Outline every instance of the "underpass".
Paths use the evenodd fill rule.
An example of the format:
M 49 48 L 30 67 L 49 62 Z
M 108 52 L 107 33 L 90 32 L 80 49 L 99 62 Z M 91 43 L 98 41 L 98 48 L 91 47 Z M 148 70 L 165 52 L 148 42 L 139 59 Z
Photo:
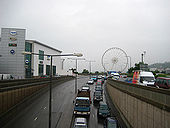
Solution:
M 111 108 L 112 116 L 116 116 L 118 123 L 119 127 L 123 128 L 126 127 L 143 127 L 141 126 L 150 127 L 154 127 L 159 126 L 165 128 L 169 128 L 170 124 L 169 123 L 169 101 L 170 95 L 169 90 L 160 89 L 141 86 L 114 80 L 109 79 L 105 82 L 104 101 L 108 103 Z M 43 93 L 37 94 L 38 96 L 29 102 L 25 102 L 25 107 L 19 107 L 17 113 L 9 113 L 14 117 L 12 120 L 8 119 L 6 125 L 2 128 L 39 128 L 39 127 L 43 128 L 47 128 L 49 124 L 49 92 L 47 88 Z M 73 128 L 75 116 L 73 114 L 73 110 L 74 106 L 73 101 L 76 97 L 75 90 L 75 81 L 73 78 L 72 80 L 59 83 L 53 81 L 52 98 L 52 119 L 51 123 L 53 128 Z M 103 128 L 104 119 L 98 118 L 97 115 L 97 107 L 92 102 L 91 107 L 91 113 L 88 119 L 88 128 Z M 87 76 L 80 76 L 77 80 L 78 90 L 88 81 L 89 77 Z M 94 85 L 90 85 L 91 93 L 91 99 L 93 99 Z M 1 102 L 1 106 L 6 105 L 8 101 Z M 21 89 L 19 89 L 19 95 L 17 96 L 22 96 Z M 25 89 L 24 91 L 27 95 L 28 92 Z M 8 97 L 5 98 L 12 100 L 12 99 Z M 3 120 L 0 121 L 2 124 Z
M 70 127 L 74 124 L 73 109 L 74 106 L 73 101 L 76 95 L 74 91 L 75 85 L 75 80 L 72 80 L 56 86 L 55 86 L 52 91 L 52 128 L 66 128 Z M 26 107 L 19 112 L 15 117 L 15 118 L 8 122 L 4 127 L 5 128 L 35 128 L 39 127 L 43 128 L 47 128 L 48 126 L 49 108 L 48 110 L 49 96 L 49 92 L 46 92 L 40 96 Z M 92 104 L 91 105 L 91 113 L 89 118 L 88 119 L 88 124 L 89 128 L 103 128 L 103 119 L 98 120 L 97 115 L 97 107 Z M 86 77 L 82 76 L 77 80 L 79 89 L 88 81 L 89 77 Z M 93 97 L 94 85 L 90 85 L 92 99 Z

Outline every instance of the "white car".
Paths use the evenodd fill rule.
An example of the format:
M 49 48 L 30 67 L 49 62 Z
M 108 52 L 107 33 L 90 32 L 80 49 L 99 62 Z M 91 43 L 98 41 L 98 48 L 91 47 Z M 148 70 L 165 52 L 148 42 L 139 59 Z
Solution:
M 75 117 L 75 121 L 74 128 L 87 128 L 87 122 L 86 118 L 81 117 L 77 117 L 76 119 Z
M 90 79 L 91 80 L 88 80 L 87 84 L 94 84 L 94 80 Z
M 89 91 L 90 89 L 90 87 L 86 85 L 84 86 L 82 86 L 82 91 Z

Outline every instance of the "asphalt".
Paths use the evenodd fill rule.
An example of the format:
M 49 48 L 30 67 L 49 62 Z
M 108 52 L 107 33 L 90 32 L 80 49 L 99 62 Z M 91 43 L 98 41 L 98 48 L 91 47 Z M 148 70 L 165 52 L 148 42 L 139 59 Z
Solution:
M 72 127 L 74 123 L 73 108 L 74 106 L 73 101 L 76 95 L 74 91 L 75 82 L 76 81 L 73 80 L 66 82 L 55 87 L 52 91 L 52 128 L 68 128 Z M 45 93 L 35 100 L 29 105 L 23 109 L 17 114 L 13 120 L 9 121 L 7 125 L 2 128 L 48 128 L 49 122 L 48 118 L 49 116 L 48 106 L 49 100 L 49 92 Z M 89 118 L 87 118 L 88 122 L 88 128 L 103 128 L 103 125 L 104 119 L 98 119 L 97 114 L 97 107 L 92 104 L 91 105 L 91 113 Z M 89 78 L 87 77 L 79 77 L 78 81 L 78 88 L 80 88 L 87 82 Z M 94 85 L 90 85 L 92 98 L 93 100 Z M 105 101 L 105 96 L 104 99 Z

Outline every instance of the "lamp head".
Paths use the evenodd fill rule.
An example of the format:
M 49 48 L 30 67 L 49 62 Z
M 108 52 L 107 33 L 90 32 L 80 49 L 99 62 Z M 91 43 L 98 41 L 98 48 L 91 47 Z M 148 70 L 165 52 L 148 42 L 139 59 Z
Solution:
M 74 53 L 73 55 L 78 57 L 82 57 L 84 55 L 81 53 Z
M 27 55 L 27 54 L 31 55 L 33 53 L 29 52 L 24 52 L 26 51 L 22 52 L 23 55 Z

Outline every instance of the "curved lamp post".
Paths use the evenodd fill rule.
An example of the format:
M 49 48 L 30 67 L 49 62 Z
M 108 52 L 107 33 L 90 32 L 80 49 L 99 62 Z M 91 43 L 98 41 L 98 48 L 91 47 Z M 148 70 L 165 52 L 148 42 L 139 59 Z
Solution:
M 68 54 L 61 54 L 57 55 L 53 54 L 55 55 L 43 54 L 28 52 L 24 52 L 21 54 L 25 55 L 29 54 L 27 55 L 38 55 L 47 56 L 51 57 L 51 61 L 50 72 L 50 79 L 49 94 L 50 94 L 49 97 L 49 128 L 51 128 L 51 117 L 52 103 L 52 58 L 56 56 L 74 56 L 81 57 L 84 55 L 82 53 L 78 53 Z

